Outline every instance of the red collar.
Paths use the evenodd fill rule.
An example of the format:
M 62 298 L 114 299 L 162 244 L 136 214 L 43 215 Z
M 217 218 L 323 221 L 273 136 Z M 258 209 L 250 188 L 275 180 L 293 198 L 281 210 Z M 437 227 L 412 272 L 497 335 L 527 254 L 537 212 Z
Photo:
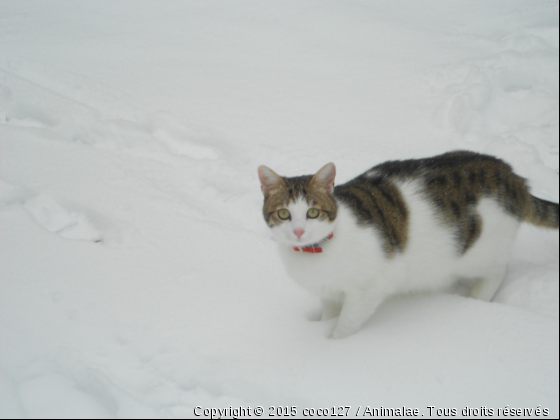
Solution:
M 294 251 L 310 253 L 322 253 L 323 251 L 321 247 L 319 245 L 323 242 L 328 239 L 332 239 L 334 235 L 332 232 L 329 236 L 319 243 L 304 247 L 300 248 L 301 247 L 293 247 Z

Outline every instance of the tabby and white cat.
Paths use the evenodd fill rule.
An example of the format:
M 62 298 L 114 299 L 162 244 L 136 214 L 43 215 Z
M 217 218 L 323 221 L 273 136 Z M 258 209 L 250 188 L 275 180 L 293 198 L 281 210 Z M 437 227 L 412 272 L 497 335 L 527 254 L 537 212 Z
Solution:
M 283 177 L 263 165 L 257 168 L 264 198 L 263 216 L 279 245 L 281 256 L 289 273 L 298 282 L 322 299 L 322 321 L 339 316 L 332 338 L 342 338 L 355 333 L 387 296 L 414 291 L 432 290 L 452 285 L 457 279 L 471 279 L 476 282 L 472 291 L 472 297 L 490 301 L 505 277 L 509 255 L 518 227 L 522 221 L 554 229 L 559 228 L 559 205 L 531 196 L 524 179 L 513 173 L 509 165 L 495 157 L 466 151 L 456 151 L 425 159 L 384 162 L 345 184 L 334 187 L 335 165 L 328 163 L 313 176 Z

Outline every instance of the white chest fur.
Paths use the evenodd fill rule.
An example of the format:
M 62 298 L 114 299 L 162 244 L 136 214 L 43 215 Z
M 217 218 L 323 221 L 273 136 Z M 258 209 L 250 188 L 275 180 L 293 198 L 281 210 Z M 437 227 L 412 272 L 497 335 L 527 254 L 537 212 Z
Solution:
M 372 228 L 364 228 L 357 225 L 349 210 L 343 206 L 339 206 L 337 219 L 332 232 L 334 237 L 322 244 L 323 252 L 316 254 L 297 252 L 289 245 L 279 244 L 280 253 L 288 272 L 296 281 L 309 290 L 325 298 L 334 297 L 334 294 L 344 293 L 350 290 L 367 286 L 371 281 L 372 275 L 382 256 L 378 237 Z

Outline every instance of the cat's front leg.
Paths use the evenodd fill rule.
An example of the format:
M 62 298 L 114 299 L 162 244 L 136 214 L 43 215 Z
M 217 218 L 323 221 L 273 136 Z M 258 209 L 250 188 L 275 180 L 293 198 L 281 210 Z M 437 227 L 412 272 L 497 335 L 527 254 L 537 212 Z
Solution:
M 373 291 L 368 291 L 356 290 L 358 291 L 346 292 L 337 325 L 330 337 L 336 339 L 346 338 L 358 331 L 363 324 L 375 311 L 384 298 L 383 294 Z
M 340 302 L 336 300 L 330 299 L 325 299 L 321 299 L 322 312 L 321 321 L 326 321 L 336 317 L 341 313 L 342 308 Z

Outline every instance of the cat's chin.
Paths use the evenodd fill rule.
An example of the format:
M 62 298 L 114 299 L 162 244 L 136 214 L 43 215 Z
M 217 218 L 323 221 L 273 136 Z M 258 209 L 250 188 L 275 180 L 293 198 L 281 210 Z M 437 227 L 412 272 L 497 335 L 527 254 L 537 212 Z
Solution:
M 330 235 L 326 233 L 326 235 L 315 238 L 315 237 L 299 240 L 299 239 L 277 238 L 277 241 L 281 244 L 290 247 L 305 247 L 313 245 L 316 245 L 324 240 Z
M 277 241 L 280 245 L 288 247 L 305 247 L 313 244 L 313 242 L 303 241 L 294 240 L 290 240 L 283 238 L 282 239 L 278 238 L 277 237 Z

